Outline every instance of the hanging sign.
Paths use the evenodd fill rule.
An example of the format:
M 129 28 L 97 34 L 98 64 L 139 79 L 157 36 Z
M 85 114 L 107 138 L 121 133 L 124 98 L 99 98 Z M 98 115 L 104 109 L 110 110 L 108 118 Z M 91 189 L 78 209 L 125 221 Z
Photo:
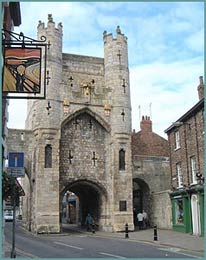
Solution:
M 13 47 L 9 48 L 5 48 L 5 52 L 3 72 L 3 92 L 12 93 L 40 93 L 41 81 L 41 48 L 20 48 Z
M 46 86 L 49 82 L 48 79 L 50 79 L 48 71 L 46 69 L 47 49 L 51 45 L 46 43 L 46 37 L 42 36 L 41 40 L 37 40 L 27 37 L 22 33 L 19 34 L 2 29 L 2 33 L 3 61 L 3 69 L 2 86 L 3 98 L 24 98 L 28 99 L 32 98 L 36 99 L 40 98 L 45 99 L 46 95 Z

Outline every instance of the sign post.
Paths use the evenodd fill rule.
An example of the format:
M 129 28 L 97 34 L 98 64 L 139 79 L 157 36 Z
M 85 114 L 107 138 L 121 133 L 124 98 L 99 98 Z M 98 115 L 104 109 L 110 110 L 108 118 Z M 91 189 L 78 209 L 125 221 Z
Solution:
M 8 174 L 16 178 L 20 177 L 24 177 L 25 176 L 24 161 L 24 153 L 20 152 L 9 152 L 8 169 Z
M 9 152 L 8 169 L 8 174 L 9 174 L 14 177 L 13 183 L 12 186 L 12 191 L 13 209 L 13 216 L 12 235 L 12 243 L 11 258 L 16 258 L 15 243 L 15 233 L 16 215 L 16 195 L 17 197 L 16 188 L 16 178 L 25 176 L 24 161 L 24 153 L 20 152 Z
M 12 243 L 11 258 L 16 258 L 15 243 L 15 231 L 16 215 L 16 178 L 14 178 L 12 186 L 12 193 L 13 209 L 13 218 L 12 233 Z

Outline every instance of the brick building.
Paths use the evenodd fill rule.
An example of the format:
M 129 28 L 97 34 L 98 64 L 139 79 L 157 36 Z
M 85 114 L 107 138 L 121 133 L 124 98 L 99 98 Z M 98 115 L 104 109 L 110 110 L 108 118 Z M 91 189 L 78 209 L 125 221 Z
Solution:
M 148 214 L 149 222 L 152 227 L 155 223 L 160 228 L 171 228 L 171 205 L 169 196 L 170 186 L 170 178 L 169 155 L 169 146 L 168 141 L 152 131 L 152 123 L 151 118 L 143 115 L 140 125 L 141 130 L 138 133 L 132 132 L 132 151 L 133 173 L 133 203 L 135 210 L 134 214 L 136 215 L 139 211 L 145 210 Z
M 204 171 L 204 164 L 203 160 L 204 156 L 204 85 L 202 76 L 200 76 L 200 82 L 198 87 L 199 101 L 188 111 L 167 129 L 164 131 L 167 133 L 170 146 L 171 174 L 171 186 L 173 191 L 170 194 L 172 203 L 173 221 L 173 229 L 179 231 L 192 233 L 196 235 L 201 235 L 204 231 L 204 177 L 203 179 Z

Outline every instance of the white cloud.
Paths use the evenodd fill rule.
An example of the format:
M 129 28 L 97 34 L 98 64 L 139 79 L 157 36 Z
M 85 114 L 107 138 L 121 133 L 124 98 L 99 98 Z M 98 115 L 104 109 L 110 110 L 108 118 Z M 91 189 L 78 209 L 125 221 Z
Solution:
M 152 2 L 148 3 L 144 2 L 70 2 L 21 2 L 22 16 L 22 26 L 19 28 L 15 27 L 16 31 L 23 31 L 26 36 L 36 38 L 38 21 L 40 20 L 47 25 L 47 14 L 52 13 L 56 25 L 61 21 L 63 25 L 63 52 L 84 55 L 103 57 L 103 46 L 102 35 L 103 31 L 112 32 L 114 37 L 116 36 L 116 26 L 120 25 L 122 31 L 128 38 L 128 44 L 130 71 L 130 82 L 131 90 L 133 127 L 139 130 L 139 114 L 138 105 L 141 105 L 141 112 L 146 115 L 150 115 L 149 105 L 152 101 L 152 112 L 153 128 L 156 133 L 165 136 L 164 131 L 169 125 L 183 114 L 198 101 L 198 97 L 196 89 L 199 82 L 198 77 L 203 74 L 204 30 L 204 3 L 188 2 L 172 2 L 158 3 Z M 10 113 L 10 118 L 9 127 L 24 127 L 25 114 L 24 116 L 25 106 L 19 104 L 26 101 L 20 100 L 17 106 L 16 100 L 11 100 Z M 21 113 L 16 114 L 17 108 Z M 186 94 L 188 98 L 184 98 Z
M 10 99 L 9 104 L 8 110 L 9 112 L 8 128 L 24 129 L 25 127 L 25 123 L 27 111 L 27 101 L 22 99 L 18 100 L 16 99 Z
M 204 50 L 204 30 L 202 27 L 202 29 L 189 36 L 185 41 L 186 46 L 187 45 L 190 50 L 194 51 L 199 52 Z
M 199 85 L 199 76 L 203 75 L 203 58 L 196 58 L 198 59 L 187 60 L 180 62 L 176 62 L 168 64 L 162 63 L 155 63 L 141 66 L 137 66 L 130 69 L 130 79 L 132 110 L 133 129 L 139 130 L 139 104 L 141 107 L 141 114 L 150 116 L 150 109 L 149 104 L 152 103 L 152 112 L 153 130 L 158 134 L 165 137 L 164 130 L 168 127 L 194 105 L 198 102 L 197 86 Z

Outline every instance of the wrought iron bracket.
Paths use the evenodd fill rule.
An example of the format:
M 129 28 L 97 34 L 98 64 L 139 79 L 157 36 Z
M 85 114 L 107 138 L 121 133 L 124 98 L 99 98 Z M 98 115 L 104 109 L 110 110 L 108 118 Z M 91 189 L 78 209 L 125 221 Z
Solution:
M 39 41 L 35 39 L 25 36 L 21 31 L 20 34 L 11 31 L 5 30 L 7 29 L 2 29 L 2 45 L 5 46 L 20 46 L 23 48 L 25 48 L 27 46 L 47 46 L 48 50 L 51 44 L 50 43 L 46 43 L 47 38 L 45 36 L 41 36 Z

